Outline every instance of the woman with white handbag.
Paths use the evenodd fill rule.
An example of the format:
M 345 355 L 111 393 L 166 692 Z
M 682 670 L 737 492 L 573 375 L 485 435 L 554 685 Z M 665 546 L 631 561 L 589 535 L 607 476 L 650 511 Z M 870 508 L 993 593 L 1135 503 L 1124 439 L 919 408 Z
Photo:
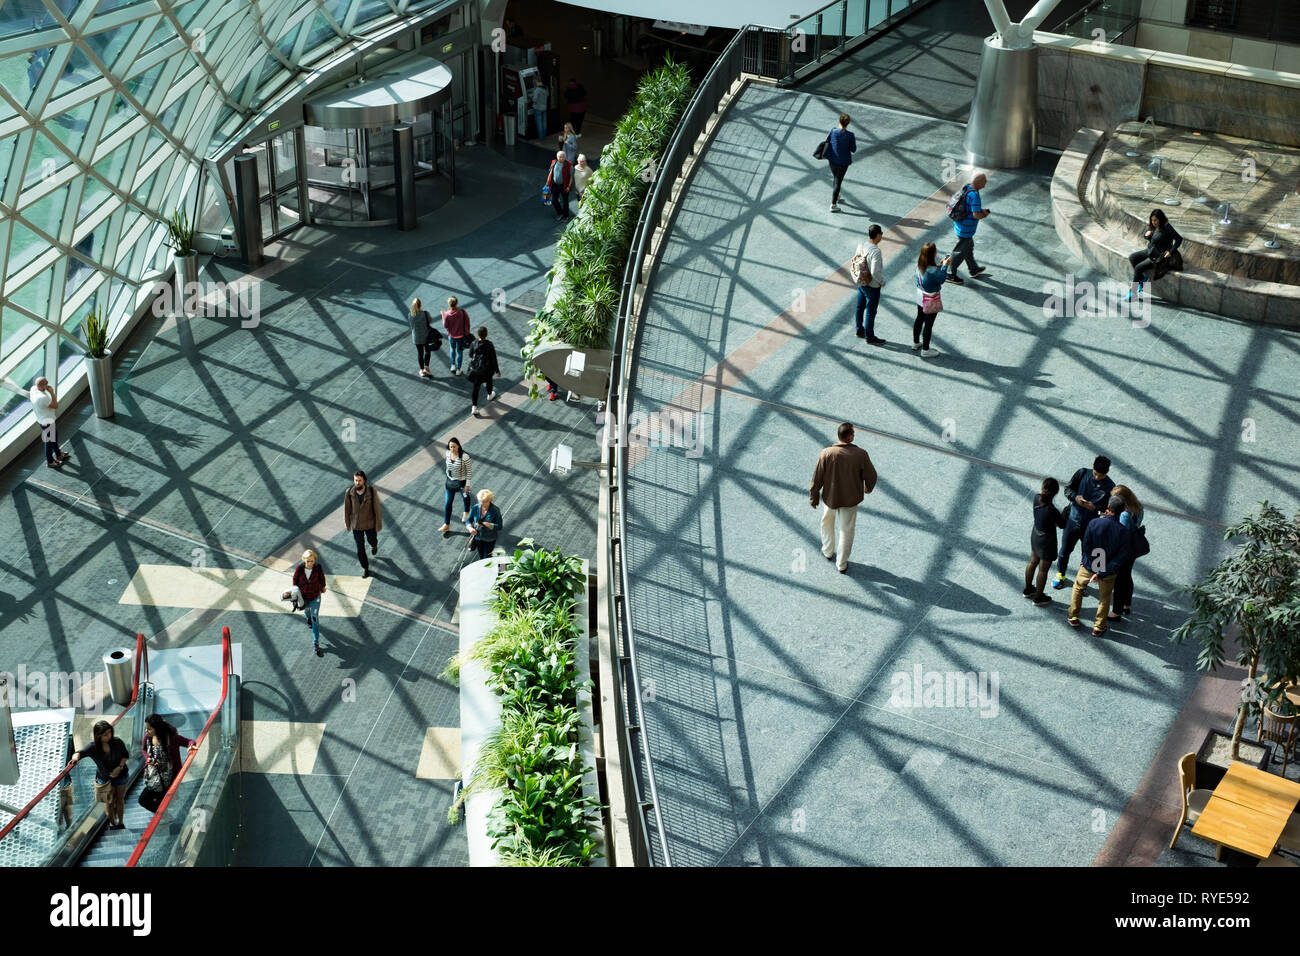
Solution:
M 927 358 L 937 356 L 939 352 L 931 348 L 931 334 L 937 314 L 943 309 L 941 293 L 946 277 L 949 257 L 945 257 L 941 262 L 936 262 L 937 248 L 933 242 L 924 243 L 918 260 L 915 278 L 917 289 L 917 313 L 913 328 L 913 340 L 912 349 L 920 351 L 921 356 Z

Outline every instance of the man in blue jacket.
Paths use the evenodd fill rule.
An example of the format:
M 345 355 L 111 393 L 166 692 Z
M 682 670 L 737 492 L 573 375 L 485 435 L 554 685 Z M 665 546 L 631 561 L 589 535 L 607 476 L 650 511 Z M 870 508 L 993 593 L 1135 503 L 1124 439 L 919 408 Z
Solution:
M 852 160 L 852 153 L 856 151 L 856 140 L 854 134 L 848 130 L 850 118 L 846 113 L 839 116 L 839 128 L 830 131 L 827 139 L 828 145 L 823 157 L 828 161 L 833 178 L 833 193 L 829 212 L 840 212 L 838 203 L 843 179 Z
M 1104 509 L 1115 483 L 1107 476 L 1111 463 L 1107 456 L 1096 456 L 1091 472 L 1082 468 L 1076 472 L 1066 487 L 1067 497 L 1070 507 L 1058 559 L 1058 572 L 1052 588 L 1059 590 L 1067 585 L 1065 574 L 1073 547 L 1083 536 L 1088 524 Z
M 1117 495 L 1108 500 L 1107 511 L 1098 518 L 1090 522 L 1084 534 L 1084 560 L 1076 576 L 1068 612 L 1068 624 L 1075 629 L 1080 627 L 1079 613 L 1084 593 L 1090 583 L 1097 582 L 1099 603 L 1092 633 L 1095 637 L 1104 634 L 1107 628 L 1107 619 L 1117 572 L 1130 561 L 1130 531 L 1117 520 L 1125 509 L 1125 501 Z

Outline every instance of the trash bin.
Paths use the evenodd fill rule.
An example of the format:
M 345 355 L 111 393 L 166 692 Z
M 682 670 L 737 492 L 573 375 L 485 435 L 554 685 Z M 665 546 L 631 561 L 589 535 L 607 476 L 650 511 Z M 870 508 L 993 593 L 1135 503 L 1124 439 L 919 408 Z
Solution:
M 130 703 L 133 691 L 134 661 L 134 650 L 126 647 L 109 650 L 103 655 L 103 659 L 111 698 L 117 706 L 125 706 Z
M 512 114 L 506 114 L 504 118 L 504 137 L 506 146 L 514 146 L 516 142 L 516 131 L 517 117 Z

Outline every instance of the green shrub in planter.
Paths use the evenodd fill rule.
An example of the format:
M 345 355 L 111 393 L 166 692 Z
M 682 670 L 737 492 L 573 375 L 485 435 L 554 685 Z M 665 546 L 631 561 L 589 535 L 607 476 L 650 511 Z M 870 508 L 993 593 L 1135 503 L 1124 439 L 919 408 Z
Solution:
M 534 380 L 540 375 L 531 359 L 538 345 L 549 340 L 579 347 L 608 348 L 617 314 L 623 276 L 637 220 L 662 156 L 692 95 L 689 70 L 667 58 L 663 66 L 643 77 L 625 115 L 618 121 L 612 142 L 602 150 L 600 164 L 584 194 L 582 215 L 566 230 L 557 244 L 556 262 L 563 293 L 552 300 L 551 308 L 535 316 L 521 353 L 525 361 L 524 378 Z M 592 266 L 600 275 L 570 276 L 571 268 L 580 265 Z M 533 384 L 529 395 L 535 399 L 538 389 Z
M 532 539 L 522 539 L 505 572 L 497 578 L 495 590 L 504 597 L 535 604 L 559 604 L 571 606 L 586 585 L 586 579 L 580 559 L 575 556 L 567 556 L 560 552 L 537 549 Z

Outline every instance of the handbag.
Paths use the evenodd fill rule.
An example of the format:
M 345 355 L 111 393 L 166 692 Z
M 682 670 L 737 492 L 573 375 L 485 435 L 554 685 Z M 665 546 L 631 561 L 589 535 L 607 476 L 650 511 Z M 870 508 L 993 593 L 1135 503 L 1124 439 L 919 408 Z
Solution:
M 1139 525 L 1132 531 L 1132 541 L 1134 553 L 1134 557 L 1142 557 L 1148 555 L 1151 550 L 1144 526 Z
M 165 790 L 155 790 L 145 787 L 141 792 L 138 798 L 139 805 L 151 813 L 156 813 L 163 800 L 165 794 Z
M 818 144 L 814 152 L 813 157 L 818 160 L 823 160 L 829 146 L 830 133 L 829 132 L 825 140 Z
M 445 483 L 445 489 L 449 491 L 458 492 L 462 492 L 465 484 L 465 480 L 459 479 L 455 479 L 448 477 Z
M 928 293 L 922 289 L 921 296 L 921 309 L 924 314 L 937 314 L 943 310 L 943 305 L 940 292 Z

